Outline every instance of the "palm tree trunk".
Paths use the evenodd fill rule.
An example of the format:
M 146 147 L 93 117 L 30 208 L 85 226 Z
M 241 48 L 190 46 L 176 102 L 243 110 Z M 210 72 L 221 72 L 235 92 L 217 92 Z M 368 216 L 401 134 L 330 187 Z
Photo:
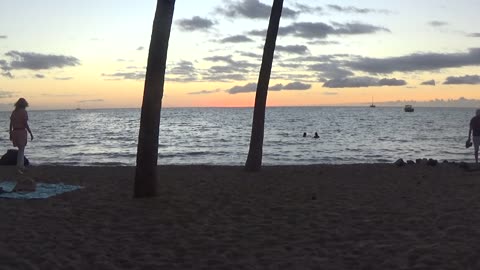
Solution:
M 248 156 L 245 166 L 245 170 L 250 171 L 258 171 L 261 169 L 263 149 L 264 129 L 265 112 L 268 89 L 276 42 L 283 5 L 283 0 L 274 0 L 271 13 L 263 55 L 260 73 L 257 86 L 254 110 L 252 126 L 252 130 Z
M 168 45 L 170 34 L 174 10 L 175 0 L 157 0 L 157 6 L 153 25 L 145 80 L 143 101 L 142 104 L 140 126 L 137 153 L 134 193 L 134 197 L 152 197 L 156 195 L 157 189 L 157 175 L 158 145 L 160 118 L 162 100 L 164 89 L 164 84 Z

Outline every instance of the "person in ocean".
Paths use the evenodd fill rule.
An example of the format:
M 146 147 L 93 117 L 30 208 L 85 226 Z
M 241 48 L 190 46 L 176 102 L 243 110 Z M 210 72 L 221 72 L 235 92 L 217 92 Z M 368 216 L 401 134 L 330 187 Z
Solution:
M 470 121 L 470 125 L 468 137 L 468 141 L 471 141 L 473 134 L 473 141 L 474 151 L 475 161 L 478 165 L 478 155 L 480 144 L 480 109 L 476 109 L 476 114 Z
M 317 132 L 315 132 L 315 134 L 313 138 L 315 138 L 315 139 L 319 138 L 319 136 Z
M 28 107 L 28 102 L 23 98 L 21 98 L 14 104 L 15 108 L 12 113 L 10 119 L 10 125 L 9 129 L 10 139 L 12 142 L 14 147 L 18 147 L 17 162 L 17 168 L 19 172 L 23 172 L 24 168 L 24 151 L 27 144 L 27 130 L 30 135 L 32 141 L 34 137 L 28 124 L 28 114 L 25 107 Z
M 307 133 L 305 131 L 303 134 L 303 137 L 307 137 Z

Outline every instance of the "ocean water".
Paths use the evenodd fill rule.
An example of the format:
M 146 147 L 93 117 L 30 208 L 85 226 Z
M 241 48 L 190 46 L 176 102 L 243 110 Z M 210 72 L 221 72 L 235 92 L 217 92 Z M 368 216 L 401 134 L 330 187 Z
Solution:
M 269 107 L 266 114 L 263 163 L 267 165 L 314 164 L 388 163 L 399 159 L 432 158 L 453 161 L 473 161 L 473 148 L 465 149 L 464 145 L 468 132 L 469 119 L 474 115 L 474 109 L 462 108 L 416 108 L 414 113 L 405 113 L 402 108 L 384 107 Z M 81 110 L 29 111 L 30 126 L 35 136 L 34 141 L 28 142 L 25 154 L 33 164 L 94 165 L 135 165 L 140 114 L 140 109 L 112 109 L 108 110 Z M 253 108 L 164 108 L 162 112 L 159 144 L 159 164 L 198 164 L 243 165 L 247 157 Z M 4 132 L 0 133 L 0 152 L 4 153 L 8 149 L 13 147 L 8 137 L 9 112 L 0 112 L 0 126 L 4 127 Z M 314 132 L 318 132 L 320 139 L 312 139 Z M 309 135 L 303 139 L 303 132 Z

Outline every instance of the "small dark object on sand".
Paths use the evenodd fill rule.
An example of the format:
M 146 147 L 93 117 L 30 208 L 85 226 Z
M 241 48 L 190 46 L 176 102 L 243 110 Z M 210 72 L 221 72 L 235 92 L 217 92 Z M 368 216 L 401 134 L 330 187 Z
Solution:
M 18 150 L 14 149 L 8 149 L 6 153 L 0 158 L 0 165 L 6 165 L 15 166 L 17 163 L 17 158 Z M 29 161 L 25 156 L 24 158 L 24 166 L 29 166 L 30 162 Z
M 438 163 L 438 161 L 434 159 L 429 159 L 426 164 L 429 166 L 436 166 Z
M 403 159 L 399 158 L 401 159 L 398 159 L 398 160 L 394 162 L 394 166 L 395 165 L 399 167 L 404 166 L 406 164 Z

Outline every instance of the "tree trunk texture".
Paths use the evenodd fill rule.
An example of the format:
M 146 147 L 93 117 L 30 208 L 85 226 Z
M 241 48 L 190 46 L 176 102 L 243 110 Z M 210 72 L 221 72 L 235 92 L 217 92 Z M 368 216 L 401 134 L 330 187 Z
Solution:
M 283 0 L 274 0 L 271 13 L 263 55 L 261 67 L 257 87 L 255 101 L 251 137 L 248 156 L 245 166 L 245 171 L 257 171 L 261 170 L 263 150 L 264 128 L 265 113 L 268 90 L 276 42 L 283 5 Z
M 160 117 L 164 86 L 165 74 L 168 46 L 173 16 L 174 10 L 175 0 L 157 0 L 157 5 L 153 25 L 147 65 L 141 114 L 137 153 L 134 192 L 134 197 L 154 197 L 157 193 L 157 176 L 158 146 Z

